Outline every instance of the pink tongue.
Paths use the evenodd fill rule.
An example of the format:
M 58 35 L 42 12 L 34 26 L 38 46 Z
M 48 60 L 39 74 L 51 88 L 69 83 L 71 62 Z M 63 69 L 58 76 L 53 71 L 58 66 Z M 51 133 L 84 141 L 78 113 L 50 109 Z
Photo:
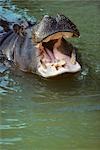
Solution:
M 54 62 L 55 58 L 54 54 L 48 49 L 45 50 L 47 51 L 49 58 L 50 56 L 51 61 Z
M 47 63 L 51 62 L 51 60 L 47 53 L 45 51 L 44 53 L 43 62 L 47 62 Z
M 57 60 L 63 60 L 68 64 L 66 65 L 70 65 L 71 64 L 70 59 L 70 57 L 61 53 L 61 52 L 56 49 L 58 48 L 54 48 L 53 51 L 54 55 Z
M 48 49 L 47 48 L 45 53 L 44 51 L 44 56 L 43 61 L 46 62 L 51 63 L 49 62 L 54 62 L 55 61 L 55 57 L 53 53 Z
M 66 55 L 63 54 L 56 49 L 58 48 L 54 48 L 53 51 L 55 58 L 58 60 L 66 59 Z
M 43 61 L 48 63 L 52 62 L 56 62 L 58 60 L 65 60 L 67 63 L 68 65 L 70 62 L 70 57 L 61 53 L 61 52 L 56 49 L 58 48 L 54 48 L 52 53 L 49 49 L 46 49 L 46 52 L 44 52 L 44 56 Z

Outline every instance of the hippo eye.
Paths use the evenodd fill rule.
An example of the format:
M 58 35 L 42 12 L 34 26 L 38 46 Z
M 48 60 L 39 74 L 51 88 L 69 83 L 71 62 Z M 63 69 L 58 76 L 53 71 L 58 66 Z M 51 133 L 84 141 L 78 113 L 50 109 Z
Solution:
M 52 17 L 48 15 L 46 15 L 42 18 L 44 19 L 42 20 L 47 22 L 52 20 Z
M 49 15 L 45 15 L 44 18 L 49 18 Z

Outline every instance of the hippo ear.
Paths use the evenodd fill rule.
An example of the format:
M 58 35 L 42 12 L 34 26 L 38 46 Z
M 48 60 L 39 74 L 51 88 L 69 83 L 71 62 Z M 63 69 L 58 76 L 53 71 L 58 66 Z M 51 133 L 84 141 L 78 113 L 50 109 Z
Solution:
M 26 35 L 25 34 L 25 29 L 23 25 L 15 24 L 13 26 L 13 31 L 19 35 L 22 36 Z
M 3 28 L 4 32 L 8 32 L 10 30 L 9 25 L 9 23 L 7 21 L 0 18 L 0 26 Z

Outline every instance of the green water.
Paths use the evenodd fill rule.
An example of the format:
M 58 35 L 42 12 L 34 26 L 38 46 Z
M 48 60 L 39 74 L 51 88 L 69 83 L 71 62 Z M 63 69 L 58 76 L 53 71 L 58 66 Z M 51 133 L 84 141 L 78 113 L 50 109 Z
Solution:
M 59 1 L 39 1 L 29 0 L 28 2 L 24 0 L 14 1 L 13 2 L 3 3 L 1 1 L 1 6 L 21 13 L 26 12 L 31 16 L 36 16 L 36 18 L 41 19 L 44 14 L 54 15 L 58 13 L 62 13 L 69 17 L 78 27 L 82 36 L 78 39 L 69 40 L 78 48 L 82 58 L 82 71 L 79 73 L 71 76 L 69 75 L 63 75 L 59 77 L 53 79 L 45 80 L 41 78 L 36 75 L 24 73 L 20 71 L 8 71 L 0 75 L 0 131 L 0 150 L 100 150 L 100 9 L 100 1 L 94 1 L 63 1 L 57 0 Z

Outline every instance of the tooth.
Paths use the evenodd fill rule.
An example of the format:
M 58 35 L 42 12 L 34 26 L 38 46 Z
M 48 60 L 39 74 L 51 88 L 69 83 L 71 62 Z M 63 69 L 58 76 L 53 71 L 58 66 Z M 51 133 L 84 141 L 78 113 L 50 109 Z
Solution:
M 41 60 L 40 59 L 41 65 L 42 65 L 45 70 L 47 67 L 43 61 Z
M 64 60 L 60 60 L 58 63 L 59 66 L 62 66 L 66 64 L 66 61 Z
M 75 50 L 73 50 L 71 55 L 71 59 L 70 62 L 74 65 L 76 62 L 76 55 Z
M 52 64 L 51 66 L 58 67 L 60 67 L 66 64 L 66 61 L 64 60 L 59 60 L 59 61 Z

